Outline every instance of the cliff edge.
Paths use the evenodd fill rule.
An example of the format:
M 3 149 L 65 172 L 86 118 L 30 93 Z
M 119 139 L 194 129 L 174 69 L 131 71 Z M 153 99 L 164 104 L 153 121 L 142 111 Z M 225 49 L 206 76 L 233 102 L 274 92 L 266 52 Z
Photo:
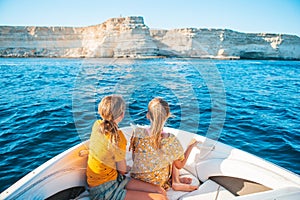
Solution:
M 118 58 L 127 57 L 135 58 L 156 57 L 160 56 L 169 57 L 208 58 L 217 59 L 271 59 L 294 60 L 300 60 L 300 40 L 299 36 L 279 34 L 257 33 L 243 33 L 225 29 L 213 29 L 187 28 L 167 30 L 152 30 L 145 25 L 142 17 L 125 17 L 123 18 L 112 18 L 99 25 L 84 27 L 45 27 L 23 26 L 0 26 L 0 57 L 65 57 L 69 58 L 86 57 L 114 57 Z

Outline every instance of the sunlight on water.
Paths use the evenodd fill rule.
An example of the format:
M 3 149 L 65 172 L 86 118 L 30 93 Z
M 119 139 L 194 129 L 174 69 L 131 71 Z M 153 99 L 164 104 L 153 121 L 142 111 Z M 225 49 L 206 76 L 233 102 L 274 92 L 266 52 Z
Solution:
M 127 104 L 126 116 L 120 126 L 127 126 L 131 123 L 138 124 L 149 124 L 145 116 L 148 102 L 154 97 L 159 96 L 164 98 L 169 102 L 173 116 L 167 121 L 167 126 L 181 129 L 207 136 L 233 146 L 247 151 L 273 162 L 294 172 L 300 174 L 300 165 L 299 161 L 300 153 L 300 115 L 299 100 L 300 76 L 300 62 L 280 61 L 233 61 L 166 59 L 132 60 L 99 59 L 1 59 L 0 70 L 0 112 L 0 146 L 1 163 L 0 168 L 0 191 L 4 190 L 20 178 L 49 159 L 83 140 L 88 139 L 93 122 L 99 117 L 97 113 L 97 105 L 103 96 L 114 93 L 123 94 Z

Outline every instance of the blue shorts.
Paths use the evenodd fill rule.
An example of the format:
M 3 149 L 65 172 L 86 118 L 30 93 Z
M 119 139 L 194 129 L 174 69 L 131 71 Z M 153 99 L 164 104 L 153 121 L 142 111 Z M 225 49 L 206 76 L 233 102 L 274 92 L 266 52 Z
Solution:
M 130 179 L 131 178 L 119 174 L 116 180 L 107 182 L 102 184 L 101 185 L 90 188 L 90 196 L 91 200 L 121 200 L 125 199 L 126 194 L 126 190 L 125 188 Z

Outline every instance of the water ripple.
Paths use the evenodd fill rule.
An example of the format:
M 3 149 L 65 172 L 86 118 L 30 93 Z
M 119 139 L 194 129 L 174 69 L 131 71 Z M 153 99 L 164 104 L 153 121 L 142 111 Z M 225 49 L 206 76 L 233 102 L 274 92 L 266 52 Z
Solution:
M 126 60 L 96 59 L 1 59 L 0 70 L 0 113 L 0 159 L 0 191 L 4 190 L 24 175 L 49 159 L 83 140 L 88 138 L 94 120 L 98 118 L 97 105 L 103 96 L 114 93 L 122 94 L 127 102 L 126 116 L 120 126 L 126 126 L 130 123 L 143 124 L 149 123 L 145 116 L 147 111 L 147 104 L 153 97 L 160 96 L 166 99 L 170 104 L 173 117 L 168 120 L 167 125 L 171 127 L 182 129 L 210 137 L 259 156 L 294 172 L 300 174 L 300 165 L 299 161 L 300 153 L 300 111 L 299 104 L 300 62 L 276 61 L 221 61 L 172 59 Z M 221 124 L 226 120 L 220 136 L 216 134 L 219 130 L 220 126 L 211 126 L 211 123 Z M 223 82 L 227 100 L 222 99 L 222 88 L 219 87 Z M 217 81 L 219 72 L 221 81 Z M 226 116 L 222 115 L 226 110 Z

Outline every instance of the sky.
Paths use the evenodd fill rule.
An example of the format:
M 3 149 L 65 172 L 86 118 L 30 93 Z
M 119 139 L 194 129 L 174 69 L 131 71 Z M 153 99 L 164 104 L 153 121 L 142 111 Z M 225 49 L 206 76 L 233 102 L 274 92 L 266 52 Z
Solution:
M 300 0 L 183 0 L 100 0 L 0 0 L 0 25 L 19 26 L 74 26 L 79 27 L 100 24 L 110 18 L 132 16 L 142 16 L 146 25 L 152 29 L 194 28 L 225 28 L 237 31 L 249 33 L 277 33 L 297 35 L 300 36 Z

